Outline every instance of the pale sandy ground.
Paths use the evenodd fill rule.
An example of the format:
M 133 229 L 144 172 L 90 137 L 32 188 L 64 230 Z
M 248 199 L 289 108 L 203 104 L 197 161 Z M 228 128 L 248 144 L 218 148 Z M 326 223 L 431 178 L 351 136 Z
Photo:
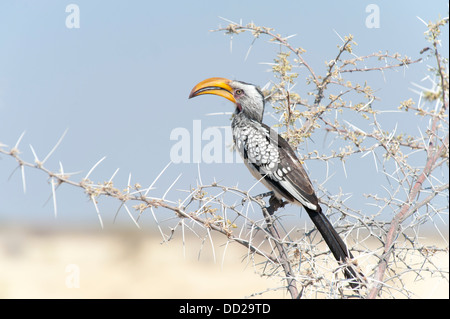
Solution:
M 277 279 L 264 278 L 258 275 L 252 265 L 245 260 L 246 250 L 236 244 L 229 245 L 224 256 L 224 246 L 219 246 L 215 248 L 216 262 L 209 242 L 202 243 L 196 238 L 188 239 L 184 257 L 181 239 L 175 239 L 168 244 L 160 244 L 161 238 L 154 234 L 147 234 L 143 231 L 115 232 L 100 231 L 92 232 L 70 231 L 48 232 L 32 232 L 21 229 L 1 229 L 0 234 L 0 298 L 245 298 L 255 293 L 281 286 Z M 449 282 L 440 278 L 432 278 L 409 285 L 419 298 L 449 298 Z M 277 290 L 264 293 L 262 298 L 290 298 L 284 291 Z M 435 261 L 448 272 L 448 253 L 445 257 Z M 201 249 L 201 258 L 197 257 Z

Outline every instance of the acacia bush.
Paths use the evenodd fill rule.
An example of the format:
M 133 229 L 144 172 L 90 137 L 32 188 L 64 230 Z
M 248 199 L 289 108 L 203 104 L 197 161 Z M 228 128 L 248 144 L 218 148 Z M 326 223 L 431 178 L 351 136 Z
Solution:
M 317 297 L 340 298 L 413 297 L 406 278 L 412 274 L 418 280 L 437 275 L 448 282 L 448 269 L 443 269 L 434 262 L 435 258 L 448 258 L 448 247 L 430 246 L 422 242 L 422 226 L 432 224 L 440 232 L 438 222 L 448 217 L 448 59 L 440 54 L 441 30 L 448 27 L 448 17 L 428 23 L 425 34 L 429 44 L 414 59 L 398 53 L 378 52 L 359 57 L 355 52 L 357 45 L 352 35 L 343 36 L 337 50 L 321 70 L 313 69 L 304 56 L 305 48 L 291 46 L 290 38 L 278 34 L 271 28 L 231 22 L 225 27 L 214 30 L 233 36 L 248 33 L 255 41 L 262 38 L 278 44 L 271 66 L 273 80 L 263 88 L 271 115 L 277 119 L 276 127 L 294 148 L 303 162 L 341 163 L 343 170 L 352 170 L 345 163 L 368 156 L 374 158 L 373 174 L 385 176 L 385 183 L 380 186 L 380 193 L 366 193 L 358 200 L 365 205 L 348 204 L 347 199 L 351 189 L 342 189 L 338 192 L 330 192 L 323 184 L 315 183 L 322 205 L 355 256 L 354 266 L 364 273 L 364 286 L 357 289 L 350 288 L 341 271 L 314 228 L 296 226 L 290 230 L 284 226 L 282 209 L 272 216 L 268 210 L 275 208 L 265 202 L 266 195 L 254 196 L 247 190 L 214 182 L 209 184 L 199 183 L 186 191 L 186 196 L 175 201 L 152 196 L 152 188 L 164 174 L 167 166 L 147 188 L 141 183 L 119 187 L 114 184 L 114 175 L 104 183 L 90 180 L 91 173 L 101 161 L 92 167 L 87 175 L 78 180 L 63 171 L 62 167 L 57 171 L 48 168 L 44 165 L 62 139 L 42 161 L 33 150 L 34 162 L 27 162 L 21 156 L 19 147 L 23 134 L 12 148 L 0 143 L 0 153 L 15 160 L 21 173 L 25 189 L 25 169 L 42 170 L 48 176 L 55 213 L 57 190 L 60 185 L 68 184 L 83 190 L 92 202 L 102 223 L 99 205 L 102 198 L 109 197 L 117 199 L 118 210 L 124 210 L 138 227 L 140 214 L 149 214 L 153 216 L 164 241 L 170 241 L 174 234 L 191 232 L 204 241 L 213 241 L 212 231 L 222 236 L 226 250 L 231 242 L 247 247 L 247 257 L 261 275 L 280 278 L 280 289 L 287 289 L 292 298 L 312 298 Z M 418 95 L 394 105 L 382 105 L 370 83 L 359 83 L 354 75 L 416 67 L 425 57 L 429 66 L 428 75 L 431 87 L 419 90 Z M 410 131 L 390 130 L 385 114 L 389 112 L 400 121 L 421 118 Z M 305 146 L 313 137 L 325 135 L 332 140 L 327 148 L 304 152 Z M 159 216 L 162 209 L 173 212 L 174 218 L 162 221 Z M 251 219 L 250 211 L 262 212 L 259 219 Z M 306 87 L 308 94 L 302 94 L 297 90 L 299 86 Z M 448 234 L 441 233 L 445 240 Z

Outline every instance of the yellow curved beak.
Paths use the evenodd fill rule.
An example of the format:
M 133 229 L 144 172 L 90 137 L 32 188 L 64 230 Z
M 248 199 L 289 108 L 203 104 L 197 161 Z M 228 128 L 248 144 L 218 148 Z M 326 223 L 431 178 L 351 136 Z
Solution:
M 234 103 L 237 103 L 233 95 L 233 90 L 230 85 L 231 81 L 225 78 L 213 77 L 202 81 L 195 86 L 190 93 L 189 98 L 192 98 L 200 95 L 207 94 L 212 94 L 224 97 Z

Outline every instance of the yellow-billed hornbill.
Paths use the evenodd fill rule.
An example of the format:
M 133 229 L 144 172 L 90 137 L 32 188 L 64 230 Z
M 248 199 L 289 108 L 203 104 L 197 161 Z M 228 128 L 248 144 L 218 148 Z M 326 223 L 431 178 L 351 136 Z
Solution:
M 207 79 L 197 84 L 190 93 L 189 98 L 205 94 L 213 94 L 221 96 L 229 100 L 235 104 L 236 108 L 231 124 L 234 142 L 247 167 L 255 178 L 260 181 L 269 189 L 273 191 L 276 197 L 280 200 L 284 198 L 291 203 L 302 205 L 305 209 L 339 263 L 344 263 L 353 258 L 345 244 L 322 211 L 310 180 L 301 163 L 288 143 L 270 127 L 262 123 L 265 103 L 264 96 L 260 89 L 254 85 L 239 81 L 234 81 L 217 77 Z M 343 267 L 346 278 L 351 279 L 351 287 L 357 287 L 359 280 L 354 269 L 347 265 Z

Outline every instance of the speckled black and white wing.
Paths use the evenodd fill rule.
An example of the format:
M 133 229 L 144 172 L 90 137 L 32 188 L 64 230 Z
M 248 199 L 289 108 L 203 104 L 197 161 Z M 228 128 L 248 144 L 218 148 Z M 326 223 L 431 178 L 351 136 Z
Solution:
M 294 152 L 287 142 L 273 130 L 264 123 L 252 123 L 249 125 L 234 128 L 233 131 L 236 145 L 247 166 L 254 177 L 262 182 L 265 186 L 274 191 L 277 197 L 281 199 L 283 197 L 292 202 L 297 202 L 312 210 L 318 210 L 318 201 L 311 183 L 303 167 L 296 156 Z

